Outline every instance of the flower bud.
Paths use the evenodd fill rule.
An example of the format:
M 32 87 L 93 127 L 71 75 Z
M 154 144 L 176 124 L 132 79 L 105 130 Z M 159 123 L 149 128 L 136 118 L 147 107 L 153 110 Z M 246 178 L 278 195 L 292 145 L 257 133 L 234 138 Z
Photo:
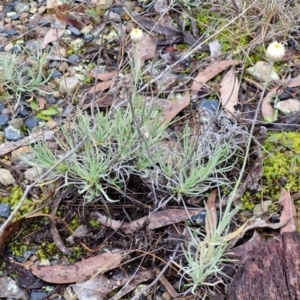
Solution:
M 133 42 L 137 43 L 141 41 L 143 37 L 143 33 L 140 29 L 136 28 L 133 28 L 131 32 L 130 31 L 130 36 Z
M 285 53 L 285 49 L 284 45 L 275 41 L 276 42 L 271 43 L 268 47 L 266 51 L 266 55 L 267 59 L 274 62 L 279 61 L 282 59 Z

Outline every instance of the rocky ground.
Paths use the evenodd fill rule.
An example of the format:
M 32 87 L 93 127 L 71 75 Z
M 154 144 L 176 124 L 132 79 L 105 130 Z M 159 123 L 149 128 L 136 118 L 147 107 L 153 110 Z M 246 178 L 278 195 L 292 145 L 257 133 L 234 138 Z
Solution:
M 248 273 L 259 260 L 277 262 L 296 253 L 288 253 L 283 245 L 288 241 L 297 245 L 299 181 L 300 67 L 300 6 L 286 1 L 275 1 L 265 4 L 261 1 L 112 1 L 8 1 L 0 2 L 0 248 L 1 254 L 0 299 L 223 299 L 235 299 L 239 292 L 243 295 L 251 288 L 268 290 L 266 286 L 256 286 L 234 277 L 236 262 L 224 260 L 229 257 L 248 265 L 248 270 L 240 268 L 238 274 Z M 277 246 L 280 259 L 272 260 L 269 249 Z M 298 290 L 276 284 L 291 295 Z M 274 245 L 274 237 L 280 235 L 281 243 Z M 265 50 L 275 40 L 270 54 Z M 264 275 L 273 271 L 265 267 Z M 284 269 L 283 263 L 276 268 Z

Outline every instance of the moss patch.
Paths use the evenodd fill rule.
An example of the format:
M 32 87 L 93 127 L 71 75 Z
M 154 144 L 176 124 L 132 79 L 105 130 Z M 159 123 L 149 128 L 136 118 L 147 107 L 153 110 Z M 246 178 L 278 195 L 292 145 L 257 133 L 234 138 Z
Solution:
M 274 178 L 279 181 L 286 177 L 287 181 L 285 188 L 292 192 L 299 191 L 300 189 L 300 140 L 300 132 L 274 132 L 269 135 L 264 144 L 265 150 L 265 158 L 263 163 L 264 169 L 264 178 L 266 179 L 266 183 L 264 186 L 264 194 L 268 195 L 274 199 L 279 199 L 279 193 L 280 187 L 274 182 Z

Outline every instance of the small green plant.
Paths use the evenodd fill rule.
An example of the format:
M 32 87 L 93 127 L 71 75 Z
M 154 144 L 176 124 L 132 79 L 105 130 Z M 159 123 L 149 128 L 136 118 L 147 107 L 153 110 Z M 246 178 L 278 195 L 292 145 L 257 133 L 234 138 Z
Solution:
M 100 17 L 101 13 L 102 12 L 98 10 L 100 9 L 94 8 L 89 8 L 91 9 L 86 9 L 85 12 L 86 17 L 90 18 L 94 23 L 100 23 L 101 19 Z
M 45 93 L 40 88 L 40 86 L 48 82 L 51 77 L 51 71 L 49 75 L 45 75 L 45 66 L 48 62 L 50 53 L 44 53 L 39 49 L 35 54 L 25 51 L 20 55 L 15 54 L 7 53 L 4 55 L 0 56 L 0 85 L 8 90 L 12 91 L 16 94 L 18 98 L 18 102 L 16 106 L 19 104 L 20 96 L 26 94 L 31 94 L 32 92 L 39 91 Z M 24 62 L 24 56 L 21 60 L 21 55 L 26 55 L 27 57 Z

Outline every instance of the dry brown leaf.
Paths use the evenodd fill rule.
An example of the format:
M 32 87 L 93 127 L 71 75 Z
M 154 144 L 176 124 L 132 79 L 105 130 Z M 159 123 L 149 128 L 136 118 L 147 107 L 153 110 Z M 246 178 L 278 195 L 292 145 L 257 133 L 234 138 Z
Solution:
M 211 65 L 209 66 L 203 71 L 198 74 L 194 80 L 191 89 L 194 94 L 195 94 L 210 80 L 226 69 L 230 66 L 238 65 L 238 64 L 242 63 L 242 61 L 230 60 L 225 60 L 227 61 L 222 61 Z
M 292 232 L 296 231 L 296 224 L 295 220 L 296 216 L 296 210 L 293 201 L 289 192 L 288 192 L 283 188 L 281 188 L 281 192 L 279 202 L 283 207 L 280 218 L 280 222 L 288 222 L 282 227 L 281 228 L 280 233 L 288 232 Z
M 50 43 L 54 41 L 56 41 L 64 34 L 66 27 L 66 23 L 64 20 L 60 20 L 57 18 L 55 18 L 54 24 L 47 33 L 44 38 L 44 40 L 41 46 L 42 50 L 43 49 Z
M 235 231 L 228 234 L 223 238 L 227 241 L 230 241 L 236 238 L 238 235 L 242 233 L 248 223 L 248 221 L 245 222 L 245 223 L 236 230 Z
M 129 223 L 113 220 L 103 215 L 98 212 L 94 212 L 93 215 L 98 221 L 106 226 L 113 228 L 114 230 L 123 229 L 126 234 L 129 234 L 134 232 L 138 229 L 142 227 L 147 223 L 147 229 L 154 229 L 162 227 L 184 221 L 191 217 L 200 213 L 203 209 L 192 210 L 188 212 L 184 209 L 169 209 L 167 210 L 159 211 L 152 213 L 149 215 L 133 221 Z
M 270 104 L 273 96 L 276 95 L 277 91 L 280 87 L 276 87 L 272 89 L 271 89 L 268 93 L 263 100 L 262 105 L 262 109 L 261 107 L 263 117 L 266 121 L 271 122 L 276 121 L 275 118 L 275 112 L 273 108 Z M 296 77 L 291 79 L 281 80 L 279 80 L 273 81 L 277 84 L 286 87 L 296 87 L 300 86 L 300 75 Z
M 254 257 L 259 251 L 265 242 L 265 241 L 257 231 L 254 231 L 254 233 L 251 239 L 244 244 L 235 248 L 229 249 L 228 252 L 227 256 L 230 258 L 236 259 L 243 263 L 250 257 Z
M 264 220 L 260 219 L 256 219 L 253 223 L 244 228 L 239 234 L 239 235 L 234 238 L 230 243 L 230 247 L 232 247 L 242 238 L 243 238 L 247 231 L 257 228 L 265 228 L 278 229 L 285 225 L 287 222 L 287 221 L 276 223 L 268 223 Z
M 24 222 L 25 218 L 21 218 L 21 219 L 9 223 L 3 230 L 0 236 L 0 254 L 1 256 L 4 248 L 8 243 L 10 239 L 20 228 L 22 223 Z
M 205 223 L 206 229 L 206 233 L 209 239 L 213 236 L 216 230 L 217 226 L 217 218 L 216 207 L 215 202 L 217 194 L 217 189 L 213 189 L 207 201 L 207 210 L 206 225 Z
M 221 86 L 219 91 L 220 93 L 221 102 L 224 108 L 229 112 L 233 114 L 234 114 L 235 110 L 234 106 L 238 104 L 239 83 L 238 79 L 235 73 L 235 69 L 233 66 L 225 75 L 222 80 L 221 82 Z
M 142 40 L 138 43 L 137 48 L 139 56 L 140 59 L 142 63 L 149 59 L 153 58 L 155 56 L 156 52 L 156 45 L 154 39 L 149 35 L 145 35 Z
M 61 284 L 79 282 L 81 282 L 96 274 L 101 274 L 117 267 L 120 265 L 122 258 L 122 253 L 118 252 L 119 253 L 103 253 L 94 257 L 88 258 L 76 263 L 69 265 L 50 265 L 52 266 L 35 265 L 27 267 L 34 275 L 43 280 L 50 283 Z
M 110 72 L 108 72 L 97 74 L 94 72 L 89 73 L 90 76 L 94 78 L 96 78 L 102 81 L 108 81 L 112 79 L 117 76 L 117 72 L 118 71 L 114 70 Z
M 94 85 L 88 92 L 88 94 L 92 94 L 95 92 L 93 91 L 98 92 L 103 91 L 110 88 L 112 86 L 113 82 L 112 80 L 108 80 L 110 81 L 101 82 L 97 84 L 96 84 L 95 88 Z
M 167 124 L 182 110 L 189 105 L 190 101 L 190 93 L 187 91 L 181 99 L 174 99 L 169 106 L 165 109 L 164 110 L 161 115 L 160 118 L 163 123 L 163 124 Z
M 38 100 L 39 107 L 41 110 L 45 109 L 47 103 L 45 99 L 42 97 L 40 97 L 36 100 Z

